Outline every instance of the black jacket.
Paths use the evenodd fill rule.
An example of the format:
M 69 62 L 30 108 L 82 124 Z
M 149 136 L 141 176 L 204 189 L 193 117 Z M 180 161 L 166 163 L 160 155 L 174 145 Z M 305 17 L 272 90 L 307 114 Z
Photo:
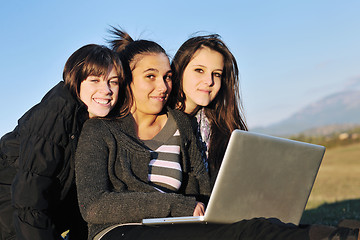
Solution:
M 78 239 L 86 239 L 87 234 L 85 226 L 78 209 L 74 176 L 74 156 L 80 132 L 83 124 L 88 117 L 85 105 L 75 98 L 64 85 L 61 81 L 43 97 L 41 102 L 33 107 L 19 119 L 18 124 L 14 131 L 4 135 L 0 142 L 0 239 L 14 239 L 14 225 L 17 239 L 30 239 L 43 240 L 59 239 L 62 232 L 70 229 L 71 237 Z M 11 201 L 15 208 L 11 207 Z M 10 198 L 10 187 L 12 196 Z

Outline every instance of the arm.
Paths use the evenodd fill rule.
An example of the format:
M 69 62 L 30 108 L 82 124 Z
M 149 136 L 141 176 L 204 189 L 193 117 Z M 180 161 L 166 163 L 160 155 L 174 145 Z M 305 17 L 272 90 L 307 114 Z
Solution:
M 63 148 L 53 142 L 47 134 L 49 130 L 43 129 L 50 126 L 43 122 L 37 122 L 42 118 L 50 117 L 47 115 L 38 114 L 35 118 L 28 120 L 26 125 L 22 126 L 23 130 L 20 136 L 19 169 L 12 185 L 12 201 L 16 209 L 14 217 L 17 239 L 42 239 L 47 240 L 56 239 L 60 239 L 60 234 L 54 231 L 53 221 L 49 215 L 51 207 L 54 207 L 54 203 L 58 201 L 60 196 L 60 189 L 56 181 L 55 174 L 58 169 L 64 162 L 64 153 Z M 51 125 L 56 128 L 57 126 Z
M 90 223 L 100 224 L 101 223 L 116 223 L 139 222 L 144 218 L 157 217 L 192 215 L 196 205 L 196 201 L 194 197 L 187 197 L 180 194 L 168 193 L 164 194 L 157 191 L 150 185 L 146 182 L 140 180 L 142 177 L 135 175 L 131 168 L 131 161 L 141 161 L 141 159 L 131 159 L 132 155 L 123 145 L 129 145 L 128 141 L 133 141 L 129 138 L 126 138 L 125 133 L 119 137 L 120 131 L 117 132 L 118 136 L 114 136 L 107 127 L 101 120 L 91 119 L 84 125 L 78 145 L 75 164 L 78 195 L 80 209 L 85 220 Z

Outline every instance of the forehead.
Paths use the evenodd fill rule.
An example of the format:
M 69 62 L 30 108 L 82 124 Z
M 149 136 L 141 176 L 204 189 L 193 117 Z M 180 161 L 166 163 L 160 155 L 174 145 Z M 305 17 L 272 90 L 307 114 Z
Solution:
M 224 58 L 222 54 L 217 51 L 211 49 L 207 47 L 202 47 L 195 52 L 192 59 L 190 60 L 189 64 L 196 65 L 202 65 L 207 66 L 207 65 L 222 69 L 224 65 Z
M 88 66 L 85 71 L 84 75 L 88 77 L 89 76 L 95 76 L 99 77 L 101 76 L 106 77 L 110 75 L 111 74 L 117 74 L 118 69 L 113 65 L 106 66 L 104 65 L 91 65 L 93 66 Z
M 151 53 L 147 54 L 139 54 L 131 61 L 130 66 L 133 72 L 134 71 L 145 71 L 148 69 L 155 69 L 159 71 L 166 71 L 166 72 L 170 70 L 170 65 L 169 58 L 163 53 Z

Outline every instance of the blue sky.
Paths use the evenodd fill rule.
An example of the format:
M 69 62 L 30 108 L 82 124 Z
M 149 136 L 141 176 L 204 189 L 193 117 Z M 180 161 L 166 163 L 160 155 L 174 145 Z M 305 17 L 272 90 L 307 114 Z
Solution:
M 203 1 L 167 1 L 163 0 L 113 1 L 73 0 L 51 1 L 24 1 L 3 1 L 0 11 L 0 65 L 1 75 L 0 90 L 0 136 L 16 127 L 17 120 L 31 107 L 38 102 L 49 89 L 61 80 L 63 67 L 68 57 L 81 46 L 91 43 L 106 44 L 105 39 L 109 37 L 108 30 L 110 25 L 120 26 L 133 37 L 153 40 L 160 43 L 172 57 L 180 45 L 194 32 L 219 33 L 237 59 L 241 76 L 241 92 L 247 120 L 250 127 L 265 126 L 284 119 L 313 102 L 333 93 L 349 89 L 360 88 L 360 1 L 309 0 L 297 1 L 245 1 L 241 0 Z

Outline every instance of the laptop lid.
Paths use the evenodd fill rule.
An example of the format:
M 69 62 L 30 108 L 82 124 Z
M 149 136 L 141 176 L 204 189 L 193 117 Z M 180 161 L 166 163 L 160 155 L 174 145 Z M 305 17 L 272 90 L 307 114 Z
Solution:
M 300 220 L 309 196 L 325 151 L 323 146 L 316 145 L 262 134 L 238 130 L 234 130 L 230 138 L 206 211 L 205 215 L 201 220 L 214 223 L 231 223 L 245 219 L 250 219 L 256 217 L 277 218 L 286 223 L 298 224 Z M 143 220 L 143 224 L 154 224 L 182 222 L 181 218 L 169 218 Z M 192 218 L 186 217 L 187 221 Z

